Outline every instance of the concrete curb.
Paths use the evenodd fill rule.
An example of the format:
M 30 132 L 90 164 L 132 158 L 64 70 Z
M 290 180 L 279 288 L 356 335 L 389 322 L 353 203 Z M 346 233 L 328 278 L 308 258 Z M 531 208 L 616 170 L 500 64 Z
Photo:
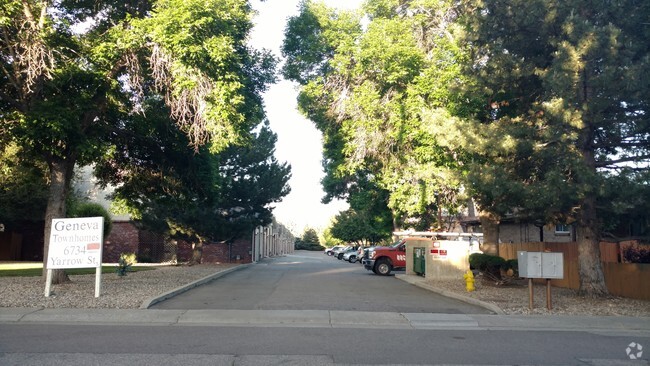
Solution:
M 462 301 L 470 304 L 482 307 L 493 312 L 498 315 L 507 315 L 504 311 L 496 305 L 466 296 L 460 295 L 456 293 L 451 292 L 439 289 L 431 285 L 424 283 L 421 278 L 413 275 L 396 274 L 395 276 L 396 278 L 416 286 L 441 295 L 447 297 Z
M 144 300 L 139 309 L 147 309 L 157 303 L 168 299 L 178 295 L 187 291 L 194 288 L 231 273 L 248 267 L 255 263 L 249 263 L 236 266 L 216 273 L 205 277 L 162 294 L 148 299 Z

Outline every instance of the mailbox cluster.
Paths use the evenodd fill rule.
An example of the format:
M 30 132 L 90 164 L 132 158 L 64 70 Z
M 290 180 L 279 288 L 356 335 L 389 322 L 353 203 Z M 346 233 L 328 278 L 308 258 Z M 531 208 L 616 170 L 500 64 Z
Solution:
M 543 252 L 534 252 L 518 251 L 518 262 L 519 276 L 525 278 L 561 279 L 563 278 L 563 253 Z
M 563 253 L 545 252 L 534 252 L 518 251 L 518 261 L 519 277 L 528 278 L 529 296 L 529 308 L 533 310 L 533 279 L 546 279 L 546 289 L 547 309 L 552 310 L 551 291 L 551 279 L 563 279 Z

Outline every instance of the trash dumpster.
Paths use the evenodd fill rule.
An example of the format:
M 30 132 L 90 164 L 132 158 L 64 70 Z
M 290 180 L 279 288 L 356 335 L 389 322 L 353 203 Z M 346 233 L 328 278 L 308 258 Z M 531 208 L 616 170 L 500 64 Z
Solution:
M 416 274 L 423 276 L 425 275 L 426 261 L 425 255 L 426 251 L 426 248 L 422 247 L 418 247 L 414 248 L 414 254 L 413 269 Z

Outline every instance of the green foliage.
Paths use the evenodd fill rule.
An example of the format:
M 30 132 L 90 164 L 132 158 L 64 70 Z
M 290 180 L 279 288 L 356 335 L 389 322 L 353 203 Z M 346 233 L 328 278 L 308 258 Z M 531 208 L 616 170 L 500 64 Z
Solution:
M 290 174 L 290 166 L 278 163 L 273 154 L 277 138 L 266 123 L 255 131 L 246 134 L 246 141 L 215 153 L 203 148 L 196 151 L 188 146 L 189 140 L 164 113 L 156 113 L 158 101 L 152 100 L 143 106 L 148 118 L 138 118 L 125 127 L 138 133 L 121 135 L 116 138 L 116 145 L 125 147 L 104 156 L 105 162 L 96 166 L 96 174 L 104 184 L 118 186 L 113 196 L 123 209 L 133 214 L 148 229 L 175 237 L 193 240 L 230 240 L 250 232 L 254 227 L 271 223 L 272 216 L 269 204 L 278 201 L 290 191 L 287 185 Z
M 319 238 L 319 242 L 320 244 L 321 242 L 324 247 L 329 248 L 339 245 L 343 243 L 341 240 L 334 237 L 331 232 L 331 227 L 329 227 L 324 230 Z
M 306 243 L 299 239 L 296 239 L 295 243 L 294 244 L 294 249 L 297 250 L 319 251 L 322 251 L 326 248 L 321 245 L 317 243 Z
M 312 228 L 306 228 L 303 234 L 301 239 L 304 243 L 311 244 L 319 244 L 319 240 L 317 232 Z
M 361 244 L 374 245 L 390 237 L 392 222 L 383 220 L 381 217 L 374 217 L 368 212 L 357 212 L 353 208 L 339 213 L 336 217 L 330 229 L 333 236 L 341 241 L 349 243 L 357 243 Z
M 120 276 L 125 276 L 131 271 L 131 267 L 137 262 L 135 253 L 121 253 L 117 263 L 116 273 Z
M 510 268 L 513 264 L 512 262 L 508 262 L 504 259 L 500 257 L 487 254 L 479 253 L 472 253 L 469 258 L 470 268 L 477 269 L 482 272 L 488 274 L 491 278 L 500 279 L 501 277 L 501 270 L 505 271 Z
M 37 160 L 32 160 L 14 143 L 9 143 L 5 145 L 0 141 L 1 152 L 0 157 L 0 208 L 0 222 L 9 225 L 14 222 L 25 220 L 34 221 L 43 220 L 47 199 L 47 193 L 46 169 L 45 165 Z
M 472 72 L 475 86 L 481 88 L 471 92 L 483 95 L 485 108 L 477 111 L 477 126 L 466 130 L 477 137 L 467 148 L 483 157 L 472 169 L 468 178 L 479 202 L 488 210 L 503 215 L 515 205 L 522 216 L 558 221 L 581 212 L 574 208 L 583 205 L 585 197 L 598 197 L 609 179 L 621 180 L 630 174 L 621 174 L 621 162 L 646 162 L 650 146 L 647 139 L 647 83 L 638 83 L 638 76 L 649 72 L 647 34 L 638 31 L 638 22 L 650 13 L 649 5 L 631 1 L 618 2 L 615 10 L 602 2 L 594 6 L 578 1 L 521 1 L 513 0 L 497 4 L 490 2 L 479 4 L 463 19 L 469 30 L 467 42 L 479 50 L 475 55 L 485 61 L 478 68 L 475 58 L 468 63 L 467 70 Z M 575 11 L 590 6 L 590 12 Z M 614 169 L 616 173 L 608 174 L 607 169 Z
M 46 216 L 63 217 L 74 166 L 107 162 L 116 150 L 138 148 L 121 144 L 125 137 L 145 132 L 136 125 L 151 116 L 155 119 L 166 118 L 167 126 L 173 123 L 186 137 L 183 148 L 190 144 L 197 153 L 203 145 L 213 152 L 218 152 L 235 143 L 246 146 L 252 130 L 264 120 L 261 94 L 269 83 L 274 81 L 276 60 L 269 52 L 249 49 L 247 42 L 252 25 L 250 4 L 245 0 L 172 0 L 129 2 L 114 1 L 100 2 L 66 0 L 53 2 L 9 0 L 0 5 L 0 62 L 3 76 L 0 80 L 1 141 L 15 141 L 27 158 L 49 167 L 50 198 Z M 182 196 L 185 182 L 174 174 L 161 190 L 169 195 L 163 198 L 150 197 L 152 201 L 173 201 L 172 197 L 182 197 L 181 201 L 193 203 L 185 213 L 177 211 L 186 223 L 193 217 L 212 217 L 216 210 L 202 211 L 193 202 L 196 196 Z M 143 184 L 135 188 L 144 196 L 156 194 L 155 186 Z M 138 168 L 149 164 L 149 156 L 139 155 Z M 115 181 L 130 180 L 114 168 Z M 246 215 L 255 215 L 257 206 L 244 207 Z M 74 30 L 82 21 L 85 25 L 83 33 Z M 277 195 L 277 183 L 270 195 Z M 261 221 L 267 221 L 269 214 L 265 214 Z
M 76 202 L 73 204 L 68 206 L 67 211 L 67 217 L 73 218 L 82 217 L 103 217 L 103 237 L 106 238 L 110 234 L 112 227 L 112 218 L 109 212 L 101 205 L 97 203 L 89 202 Z
M 294 246 L 295 250 L 300 250 L 321 251 L 325 249 L 320 243 L 317 232 L 311 228 L 306 228 L 301 238 L 296 239 Z
M 289 20 L 283 51 L 288 60 L 283 75 L 303 85 L 299 97 L 299 107 L 323 134 L 326 201 L 334 197 L 345 198 L 350 202 L 359 190 L 378 193 L 387 192 L 389 197 L 384 201 L 398 219 L 421 217 L 423 222 L 435 222 L 435 207 L 443 207 L 452 214 L 458 211 L 466 198 L 462 193 L 459 173 L 463 166 L 455 160 L 463 156 L 450 125 L 454 120 L 447 114 L 437 111 L 446 104 L 456 112 L 466 111 L 459 105 L 461 98 L 453 86 L 463 80 L 458 61 L 464 53 L 449 36 L 457 31 L 448 21 L 456 11 L 450 2 L 420 2 L 409 4 L 387 1 L 369 1 L 364 6 L 371 20 L 365 29 L 360 26 L 360 17 L 334 11 L 312 2 L 304 2 L 299 15 Z M 362 215 L 383 216 L 383 208 L 375 207 Z M 357 208 L 356 215 L 365 211 Z

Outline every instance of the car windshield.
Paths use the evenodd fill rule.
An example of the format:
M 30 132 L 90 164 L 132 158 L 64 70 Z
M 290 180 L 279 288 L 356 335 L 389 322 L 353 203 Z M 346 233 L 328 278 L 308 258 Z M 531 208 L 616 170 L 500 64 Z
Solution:
M 389 246 L 392 248 L 397 248 L 401 243 L 402 245 L 403 240 L 401 240 L 396 242 L 393 244 Z

